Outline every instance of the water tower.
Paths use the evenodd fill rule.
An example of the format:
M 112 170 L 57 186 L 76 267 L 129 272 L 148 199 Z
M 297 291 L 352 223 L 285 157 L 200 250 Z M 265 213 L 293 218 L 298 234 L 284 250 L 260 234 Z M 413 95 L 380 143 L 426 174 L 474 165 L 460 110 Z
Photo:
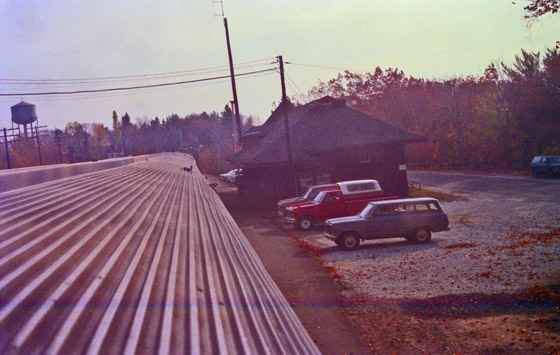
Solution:
M 27 138 L 27 127 L 29 124 L 31 131 L 31 136 L 33 136 L 33 123 L 35 122 L 38 129 L 38 124 L 36 110 L 36 105 L 32 104 L 21 101 L 21 102 L 11 107 L 12 119 L 12 123 L 16 123 L 18 126 L 18 131 L 23 124 L 24 134 Z

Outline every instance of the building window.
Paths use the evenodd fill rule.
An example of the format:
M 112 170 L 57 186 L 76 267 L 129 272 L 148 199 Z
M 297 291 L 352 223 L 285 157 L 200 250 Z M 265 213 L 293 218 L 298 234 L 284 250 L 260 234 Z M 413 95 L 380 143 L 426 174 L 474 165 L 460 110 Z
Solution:
M 368 163 L 371 161 L 370 158 L 369 150 L 365 148 L 361 148 L 358 152 L 359 158 L 360 163 Z

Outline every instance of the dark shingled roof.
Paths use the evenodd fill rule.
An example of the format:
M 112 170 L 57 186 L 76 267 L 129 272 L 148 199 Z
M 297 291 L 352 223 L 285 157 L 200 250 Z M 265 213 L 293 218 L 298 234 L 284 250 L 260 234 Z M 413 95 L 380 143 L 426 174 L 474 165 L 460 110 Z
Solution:
M 327 96 L 299 107 L 294 107 L 290 102 L 289 119 L 293 157 L 295 161 L 310 161 L 314 153 L 326 152 L 343 148 L 359 147 L 377 144 L 400 143 L 407 143 L 425 141 L 424 137 L 400 129 L 346 106 L 345 101 Z M 235 154 L 230 160 L 245 165 L 262 165 L 287 163 L 287 158 L 282 109 L 283 102 L 271 115 L 264 124 L 251 130 L 252 133 L 258 132 L 264 136 L 258 143 Z

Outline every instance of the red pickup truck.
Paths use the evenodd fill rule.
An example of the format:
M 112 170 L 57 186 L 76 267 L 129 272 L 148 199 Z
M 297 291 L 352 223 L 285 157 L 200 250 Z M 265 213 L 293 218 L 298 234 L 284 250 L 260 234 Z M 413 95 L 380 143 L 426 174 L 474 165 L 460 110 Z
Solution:
M 299 203 L 286 208 L 286 218 L 289 222 L 294 223 L 299 228 L 303 230 L 308 230 L 315 224 L 333 218 L 355 215 L 362 211 L 370 201 L 375 201 L 397 199 L 398 197 L 377 192 L 356 194 L 343 194 L 343 190 L 326 190 L 320 192 L 314 200 Z

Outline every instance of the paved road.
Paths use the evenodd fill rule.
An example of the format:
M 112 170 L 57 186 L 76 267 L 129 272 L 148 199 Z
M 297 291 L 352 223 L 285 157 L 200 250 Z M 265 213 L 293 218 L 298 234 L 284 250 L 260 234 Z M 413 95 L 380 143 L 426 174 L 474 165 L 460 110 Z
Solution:
M 417 172 L 413 171 L 408 173 L 409 180 L 419 181 L 424 186 L 436 188 L 446 192 L 462 194 L 487 194 L 507 198 L 517 198 L 528 201 L 534 200 L 560 203 L 560 179 L 524 177 L 489 176 L 445 173 Z

